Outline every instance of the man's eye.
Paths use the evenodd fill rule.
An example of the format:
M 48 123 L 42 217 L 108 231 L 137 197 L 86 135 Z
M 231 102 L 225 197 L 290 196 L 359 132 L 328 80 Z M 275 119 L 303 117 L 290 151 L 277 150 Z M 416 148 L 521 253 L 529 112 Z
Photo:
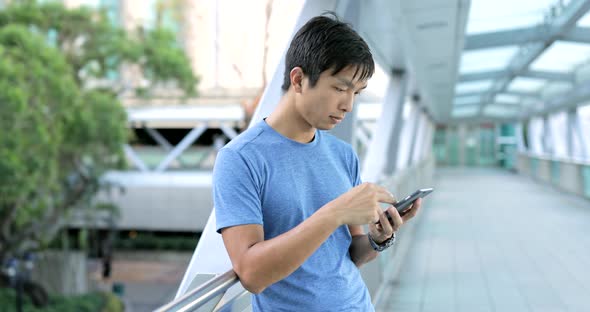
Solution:
M 344 92 L 345 90 L 341 88 L 337 87 L 335 87 L 335 90 L 339 92 Z

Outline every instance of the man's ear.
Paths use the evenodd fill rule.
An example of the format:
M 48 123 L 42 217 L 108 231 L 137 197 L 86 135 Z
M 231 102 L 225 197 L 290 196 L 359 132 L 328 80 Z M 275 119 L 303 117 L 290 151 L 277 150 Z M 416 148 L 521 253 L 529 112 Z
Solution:
M 291 84 L 297 94 L 302 92 L 302 83 L 304 76 L 303 70 L 299 67 L 294 67 L 290 72 L 290 78 Z

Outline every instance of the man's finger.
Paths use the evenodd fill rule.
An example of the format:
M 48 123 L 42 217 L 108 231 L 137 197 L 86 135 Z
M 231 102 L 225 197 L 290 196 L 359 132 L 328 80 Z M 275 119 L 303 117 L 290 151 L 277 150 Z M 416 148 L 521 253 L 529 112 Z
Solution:
M 404 221 L 406 221 L 414 217 L 418 212 L 420 210 L 422 198 L 418 198 L 418 199 L 414 201 L 410 208 L 406 210 L 401 214 Z
M 382 203 L 386 203 L 393 204 L 397 202 L 397 201 L 394 195 L 386 189 L 380 186 L 377 186 L 377 193 L 378 201 Z
M 391 236 L 394 230 L 392 225 L 389 220 L 386 212 L 384 211 L 379 214 L 379 221 L 381 225 L 382 234 L 384 234 L 386 236 Z
M 394 232 L 396 232 L 401 226 L 404 222 L 402 218 L 399 214 L 395 207 L 391 206 L 391 207 L 386 210 L 386 211 L 390 216 L 393 222 L 391 224 Z

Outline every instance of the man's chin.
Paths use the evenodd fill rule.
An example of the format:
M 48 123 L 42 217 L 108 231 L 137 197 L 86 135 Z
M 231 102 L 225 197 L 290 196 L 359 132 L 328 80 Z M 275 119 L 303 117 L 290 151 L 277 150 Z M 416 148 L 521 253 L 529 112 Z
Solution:
M 319 130 L 330 130 L 332 129 L 337 125 L 331 124 L 327 125 L 320 125 L 316 127 Z

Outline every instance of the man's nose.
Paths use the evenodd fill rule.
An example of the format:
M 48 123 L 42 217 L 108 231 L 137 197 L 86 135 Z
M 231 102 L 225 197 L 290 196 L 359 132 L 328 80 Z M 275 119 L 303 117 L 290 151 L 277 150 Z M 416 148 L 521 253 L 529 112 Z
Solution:
M 351 112 L 353 108 L 355 98 L 354 95 L 350 95 L 344 100 L 343 101 L 340 106 L 340 109 L 345 112 Z

